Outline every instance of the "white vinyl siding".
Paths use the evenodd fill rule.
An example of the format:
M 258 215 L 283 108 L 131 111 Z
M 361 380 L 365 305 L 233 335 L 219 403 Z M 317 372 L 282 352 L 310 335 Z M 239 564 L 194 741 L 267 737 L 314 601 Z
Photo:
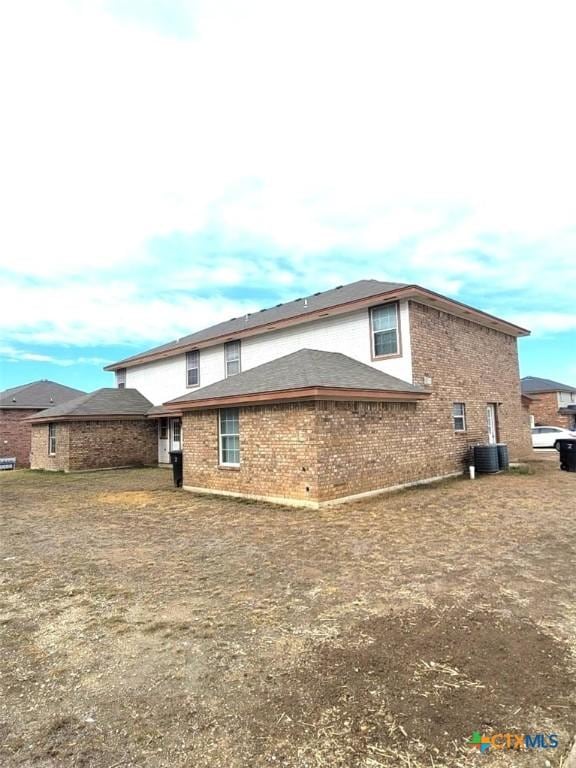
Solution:
M 186 387 L 198 387 L 200 383 L 200 354 L 199 350 L 195 350 L 186 353 Z
M 466 431 L 466 423 L 465 404 L 461 402 L 453 403 L 452 410 L 453 423 L 455 432 L 462 432 Z
M 240 464 L 240 446 L 239 423 L 239 408 L 229 408 L 219 410 L 219 461 L 220 465 L 238 467 Z
M 409 307 L 407 301 L 400 301 L 399 306 L 401 354 L 378 358 L 373 358 L 369 310 L 365 308 L 338 316 L 322 318 L 296 326 L 267 331 L 258 335 L 241 338 L 241 370 L 245 371 L 256 366 L 304 348 L 341 353 L 405 381 L 412 382 L 412 373 Z M 156 406 L 183 395 L 187 391 L 185 378 L 181 372 L 186 370 L 186 356 L 183 351 L 180 355 L 127 368 L 127 387 L 137 389 Z M 200 385 L 204 387 L 221 380 L 226 376 L 224 364 L 224 343 L 200 349 L 201 364 Z
M 228 377 L 235 375 L 241 372 L 241 341 L 232 341 L 226 343 L 224 346 L 225 370 L 225 376 Z
M 52 456 L 56 455 L 56 448 L 57 444 L 56 439 L 56 423 L 48 423 L 48 454 Z
M 398 316 L 398 303 L 394 303 L 372 308 L 370 312 L 373 352 L 373 357 L 384 357 L 390 355 L 396 355 L 399 353 Z

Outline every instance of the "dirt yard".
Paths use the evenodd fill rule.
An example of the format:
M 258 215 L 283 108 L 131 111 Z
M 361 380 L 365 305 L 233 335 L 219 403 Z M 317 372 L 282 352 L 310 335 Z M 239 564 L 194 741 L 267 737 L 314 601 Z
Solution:
M 470 481 L 457 480 L 317 512 L 197 496 L 172 488 L 168 470 L 134 470 L 75 475 L 16 472 L 0 474 L 0 766 L 146 768 L 289 766 L 295 768 L 356 768 L 487 765 L 562 766 L 576 725 L 576 475 L 559 471 L 555 454 L 537 457 L 526 474 L 512 473 Z M 559 734 L 558 749 L 482 755 L 466 743 L 473 731 Z

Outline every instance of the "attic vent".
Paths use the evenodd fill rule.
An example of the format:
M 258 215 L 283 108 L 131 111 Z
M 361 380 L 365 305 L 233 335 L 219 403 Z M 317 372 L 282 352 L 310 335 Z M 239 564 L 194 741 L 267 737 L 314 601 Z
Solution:
M 237 319 L 238 318 L 234 317 L 230 319 L 229 322 L 231 322 Z
M 316 296 L 321 295 L 322 292 L 317 292 L 312 295 Z
M 276 308 L 279 307 L 283 306 L 283 303 L 280 303 L 276 305 Z
M 338 290 L 343 288 L 343 285 L 339 285 L 338 287 L 337 285 L 335 290 Z
M 264 309 L 259 310 L 260 313 L 266 311 L 267 311 L 265 307 Z
M 295 298 L 294 302 L 298 302 L 303 300 L 302 299 L 301 297 L 296 299 Z

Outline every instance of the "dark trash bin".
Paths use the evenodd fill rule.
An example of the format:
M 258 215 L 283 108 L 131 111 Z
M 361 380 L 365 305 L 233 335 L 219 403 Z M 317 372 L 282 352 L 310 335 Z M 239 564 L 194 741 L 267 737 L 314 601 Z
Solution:
M 501 443 L 497 443 L 497 447 L 499 466 L 499 470 L 509 470 L 509 455 L 508 448 L 507 444 Z
M 559 452 L 560 464 L 561 471 L 576 472 L 576 439 L 567 439 L 565 438 L 556 440 L 555 446 Z
M 495 473 L 499 472 L 499 467 L 498 450 L 496 444 L 482 444 L 474 446 L 474 463 L 477 473 Z
M 173 473 L 173 479 L 175 487 L 182 487 L 183 479 L 183 455 L 181 450 L 170 451 L 170 457 L 172 465 Z

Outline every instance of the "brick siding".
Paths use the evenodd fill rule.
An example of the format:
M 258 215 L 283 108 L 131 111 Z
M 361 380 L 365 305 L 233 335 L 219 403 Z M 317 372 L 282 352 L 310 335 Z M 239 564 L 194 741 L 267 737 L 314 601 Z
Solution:
M 218 424 L 218 411 L 214 409 L 185 413 L 182 421 L 184 486 L 248 494 L 305 500 L 316 499 L 318 494 L 317 441 L 316 409 L 314 402 L 240 408 L 241 465 L 239 469 L 219 467 Z
M 521 393 L 516 338 L 415 302 L 410 303 L 410 316 L 414 383 L 423 385 L 427 376 L 432 379 L 432 396 L 423 405 L 421 412 L 437 454 L 436 465 L 443 466 L 446 456 L 454 452 L 463 461 L 469 444 L 487 441 L 486 404 L 497 402 L 498 441 L 508 443 L 511 459 L 527 458 L 531 451 L 530 429 L 521 404 Z M 451 409 L 454 402 L 465 402 L 467 429 L 463 434 L 454 434 Z
M 557 392 L 542 393 L 534 394 L 535 400 L 531 401 L 530 406 L 530 412 L 534 417 L 535 425 L 552 426 L 567 428 L 571 427 L 571 419 L 569 415 L 559 414 L 558 397 Z
M 48 456 L 48 424 L 34 425 L 32 431 L 32 442 L 31 465 L 33 469 L 71 471 L 157 464 L 157 426 L 155 421 L 128 419 L 124 420 L 111 420 L 56 422 L 56 437 L 57 447 L 55 456 Z
M 0 409 L 0 457 L 16 457 L 17 467 L 29 467 L 30 463 L 31 437 L 31 425 L 23 420 L 36 413 L 41 409 Z
M 432 379 L 430 400 L 413 403 L 314 402 L 240 408 L 241 465 L 237 470 L 218 467 L 218 411 L 212 410 L 186 413 L 183 418 L 184 485 L 188 487 L 316 503 L 463 471 L 467 461 L 471 444 L 487 441 L 486 404 L 497 403 L 498 439 L 508 444 L 512 460 L 525 457 L 531 452 L 530 429 L 521 402 L 516 342 L 515 338 L 414 302 L 409 309 L 415 383 L 423 384 Z M 452 403 L 466 403 L 466 432 L 453 432 Z

